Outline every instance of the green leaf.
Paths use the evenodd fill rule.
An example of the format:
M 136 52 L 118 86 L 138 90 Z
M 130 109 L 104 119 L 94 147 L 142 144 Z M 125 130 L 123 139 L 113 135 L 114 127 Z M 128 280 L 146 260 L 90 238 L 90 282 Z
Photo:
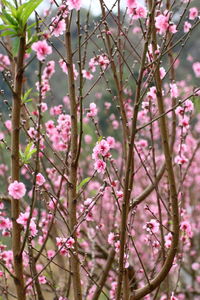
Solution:
M 28 103 L 33 101 L 33 98 L 30 98 L 22 102 L 25 103 L 23 104 Z
M 200 111 L 200 97 L 193 97 L 193 101 L 196 112 L 199 113 Z
M 29 17 L 33 12 L 39 5 L 40 4 L 41 4 L 43 0 L 30 0 L 30 1 L 26 3 L 26 5 L 23 9 L 23 11 L 21 17 L 23 24 L 24 25 L 25 25 Z
M 9 14 L 4 10 L 6 9 L 3 9 L 2 12 L 2 16 L 4 16 L 8 22 L 8 24 L 15 25 L 13 26 L 18 26 L 18 23 L 14 17 L 13 19 L 13 16 Z
M 0 34 L 0 36 L 7 36 L 12 35 L 13 36 L 17 36 L 17 33 L 15 31 L 11 31 L 8 30 L 4 31 L 4 32 Z
M 23 96 L 22 99 L 25 100 L 28 98 L 32 90 L 32 88 L 31 88 L 27 90 Z
M 100 136 L 98 139 L 98 143 L 102 141 L 101 140 L 103 139 L 103 136 Z
M 25 155 L 29 153 L 32 146 L 33 146 L 33 142 L 31 142 L 26 146 L 24 154 L 25 154 Z
M 35 26 L 36 26 L 36 22 L 33 23 L 27 27 L 27 30 L 29 30 Z
M 27 44 L 27 48 L 31 47 L 32 44 L 38 40 L 38 36 L 37 35 L 34 35 L 28 40 Z
M 29 161 L 34 153 L 36 153 L 37 149 L 35 148 L 33 149 L 27 154 L 26 159 Z
M 19 48 L 20 40 L 19 36 L 18 38 L 13 39 L 12 44 L 12 53 L 14 57 L 17 56 Z
M 16 8 L 14 8 L 16 7 L 12 5 L 9 1 L 3 0 L 2 1 L 2 2 L 5 6 L 5 7 L 10 9 L 10 11 L 12 14 L 12 16 L 16 18 L 17 12 Z
M 0 25 L 0 30 L 4 30 L 12 28 L 16 28 L 16 26 L 8 25 Z
M 33 146 L 33 142 L 32 142 L 28 144 L 25 149 L 24 154 L 20 149 L 19 154 L 20 152 L 20 158 L 22 162 L 22 164 L 26 164 L 30 163 L 30 160 L 32 156 L 37 150 L 36 148 L 32 148 Z
M 22 13 L 24 9 L 27 5 L 27 3 L 23 3 L 25 4 L 20 5 L 17 10 L 17 17 L 15 18 L 20 19 L 22 14 Z
M 77 191 L 79 191 L 84 185 L 90 181 L 91 177 L 86 177 L 88 178 L 83 179 L 79 185 L 77 187 Z

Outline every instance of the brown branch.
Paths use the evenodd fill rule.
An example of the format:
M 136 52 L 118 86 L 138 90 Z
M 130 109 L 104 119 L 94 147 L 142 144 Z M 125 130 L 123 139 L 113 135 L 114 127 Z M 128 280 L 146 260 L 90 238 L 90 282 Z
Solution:
M 133 183 L 133 176 L 132 176 L 134 169 L 134 154 L 133 150 L 134 146 L 134 141 L 137 130 L 136 129 L 137 121 L 137 117 L 139 109 L 139 104 L 141 92 L 142 83 L 145 67 L 146 56 L 148 49 L 148 45 L 149 39 L 151 32 L 149 26 L 143 50 L 141 61 L 141 65 L 139 73 L 135 99 L 134 104 L 134 108 L 132 120 L 131 134 L 131 138 L 129 141 L 129 146 L 127 159 L 126 164 L 126 168 L 124 188 L 124 194 L 123 198 L 122 211 L 120 231 L 120 239 L 119 268 L 118 281 L 116 295 L 116 299 L 121 300 L 122 286 L 124 271 L 124 257 L 126 238 L 126 231 L 127 221 L 129 210 L 130 195 L 131 195 Z M 152 20 L 150 16 L 150 25 Z
M 163 148 L 166 163 L 166 167 L 168 178 L 170 190 L 171 205 L 172 213 L 172 232 L 173 230 L 172 239 L 172 244 L 164 264 L 162 268 L 155 278 L 151 280 L 149 284 L 137 290 L 131 295 L 130 300 L 135 300 L 143 298 L 144 296 L 148 294 L 159 286 L 168 274 L 172 266 L 175 256 L 177 252 L 179 237 L 179 215 L 176 185 L 173 168 L 168 134 L 166 121 L 165 114 L 159 121 Z M 164 107 L 164 103 L 162 93 L 162 81 L 160 77 L 160 73 L 158 67 L 155 72 L 155 80 L 157 91 L 157 103 L 160 114 L 164 114 L 165 110 Z M 153 52 L 156 53 L 157 47 L 157 41 L 156 30 L 154 20 L 154 16 L 155 10 L 153 9 L 152 13 L 153 17 L 152 28 L 152 40 Z M 149 5 L 152 10 L 153 4 L 152 0 L 149 0 Z M 156 58 L 156 54 L 154 54 L 154 59 Z
M 113 249 L 111 249 L 110 253 L 109 253 L 107 261 L 105 265 L 105 267 L 102 271 L 102 274 L 100 278 L 96 289 L 93 296 L 92 300 L 98 300 L 102 290 L 104 286 L 110 270 L 113 262 L 114 260 L 115 254 L 115 250 Z
M 77 165 L 78 159 L 77 161 L 78 145 L 78 128 L 77 107 L 75 89 L 74 75 L 73 66 L 73 58 L 71 40 L 70 23 L 70 19 L 68 16 L 66 19 L 65 48 L 66 48 L 66 58 L 68 70 L 68 84 L 70 103 L 71 127 L 71 142 L 70 147 L 71 155 L 71 159 L 69 163 L 69 179 L 70 183 L 68 191 L 69 199 L 69 224 L 70 232 L 75 241 L 74 248 L 74 254 L 70 257 L 70 261 L 72 269 L 72 274 L 73 272 L 72 278 L 74 294 L 74 300 L 81 300 L 82 298 L 79 263 L 78 256 L 78 249 L 76 233 L 75 229 L 77 224 L 76 210 L 77 200 L 76 201 L 77 195 L 76 191 L 77 179 Z
M 19 159 L 19 144 L 20 122 L 21 100 L 23 80 L 23 63 L 25 51 L 25 36 L 21 36 L 20 41 L 19 50 L 17 60 L 15 67 L 14 92 L 13 96 L 12 113 L 12 121 L 11 144 L 11 179 L 13 183 L 15 180 L 19 181 L 20 168 Z M 25 294 L 23 274 L 23 270 L 22 253 L 20 253 L 21 245 L 21 225 L 16 222 L 17 219 L 20 213 L 20 201 L 12 198 L 11 204 L 12 226 L 12 246 L 14 265 L 14 270 L 16 278 L 15 283 L 17 294 L 18 300 L 25 300 L 26 296 Z

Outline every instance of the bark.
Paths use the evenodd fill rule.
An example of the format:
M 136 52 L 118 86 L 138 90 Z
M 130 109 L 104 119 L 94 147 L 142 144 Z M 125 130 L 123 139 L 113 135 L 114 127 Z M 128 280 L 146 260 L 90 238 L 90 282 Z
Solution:
M 129 299 L 132 300 L 142 299 L 146 295 L 158 287 L 159 287 L 168 274 L 172 266 L 178 248 L 179 234 L 179 214 L 178 203 L 175 179 L 172 162 L 171 155 L 171 151 L 169 143 L 169 137 L 167 127 L 167 120 L 166 122 L 164 103 L 162 93 L 162 81 L 160 75 L 159 69 L 156 65 L 155 74 L 155 80 L 157 92 L 157 102 L 159 113 L 160 115 L 164 115 L 159 119 L 160 130 L 162 141 L 163 151 L 165 156 L 166 168 L 168 179 L 170 191 L 170 195 L 172 215 L 172 232 L 173 237 L 171 246 L 164 264 L 160 271 L 150 283 L 143 287 L 137 290 L 131 295 Z M 157 48 L 157 44 L 156 31 L 154 20 L 154 15 L 155 9 L 152 10 L 153 15 L 152 32 L 152 39 L 153 53 L 157 53 L 156 52 Z M 151 9 L 153 5 L 152 0 L 149 0 L 149 5 Z M 154 55 L 154 61 L 157 58 L 155 54 Z
M 11 178 L 12 182 L 16 180 L 19 181 L 20 168 L 19 159 L 19 145 L 20 123 L 21 101 L 23 78 L 23 63 L 25 51 L 25 37 L 21 37 L 17 61 L 15 65 L 14 91 L 12 107 L 12 121 L 11 144 Z M 12 226 L 12 247 L 14 263 L 14 270 L 16 278 L 15 283 L 17 294 L 18 300 L 25 300 L 26 296 L 25 295 L 23 273 L 23 265 L 21 249 L 21 240 L 20 242 L 21 234 L 21 225 L 16 222 L 17 219 L 20 213 L 20 201 L 12 198 L 11 204 Z
M 69 164 L 69 180 L 70 184 L 68 184 L 69 206 L 69 227 L 71 236 L 73 237 L 75 241 L 73 254 L 71 254 L 70 260 L 72 271 L 72 279 L 74 295 L 74 300 L 81 300 L 82 298 L 81 286 L 80 277 L 80 272 L 78 256 L 78 249 L 76 233 L 75 226 L 76 228 L 77 222 L 76 214 L 77 198 L 76 188 L 77 182 L 77 166 L 78 158 L 77 160 L 78 146 L 78 129 L 77 106 L 76 99 L 74 78 L 73 63 L 73 58 L 71 42 L 70 21 L 69 16 L 66 20 L 66 24 L 65 43 L 67 60 L 68 76 L 68 86 L 70 102 L 71 127 L 71 139 L 70 148 L 71 158 Z

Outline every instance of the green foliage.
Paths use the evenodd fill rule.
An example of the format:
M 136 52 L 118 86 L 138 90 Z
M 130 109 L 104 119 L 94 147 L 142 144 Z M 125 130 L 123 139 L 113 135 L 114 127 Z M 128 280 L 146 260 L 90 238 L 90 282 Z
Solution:
M 83 179 L 79 185 L 77 187 L 77 192 L 87 183 L 90 181 L 91 177 L 86 177 L 88 178 Z
M 32 88 L 30 89 L 23 95 L 22 100 L 22 104 L 24 104 L 32 101 L 34 99 L 30 98 L 29 97 L 29 96 L 32 90 Z
M 2 0 L 2 2 L 5 7 L 2 11 L 0 17 L 2 20 L 4 24 L 0 26 L 0 30 L 3 32 L 0 35 L 1 36 L 6 36 L 10 35 L 12 37 L 21 37 L 25 35 L 26 29 L 26 24 L 30 16 L 43 0 L 30 0 L 27 2 L 23 4 L 18 7 L 15 6 L 10 3 L 12 1 Z
M 195 109 L 197 113 L 200 113 L 200 97 L 196 96 L 198 97 L 193 97 L 192 101 L 193 101 Z
M 100 136 L 98 139 L 98 143 L 100 143 L 103 138 L 103 136 Z
M 22 165 L 30 163 L 30 158 L 31 160 L 32 156 L 37 150 L 36 148 L 33 148 L 33 142 L 32 142 L 30 143 L 29 143 L 26 147 L 24 152 L 23 153 L 20 149 L 20 157 L 22 164 Z

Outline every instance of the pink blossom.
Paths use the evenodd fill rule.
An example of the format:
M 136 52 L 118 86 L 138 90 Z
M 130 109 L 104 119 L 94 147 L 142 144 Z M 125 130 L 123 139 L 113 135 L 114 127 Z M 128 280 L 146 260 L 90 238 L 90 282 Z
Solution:
M 53 250 L 48 250 L 47 253 L 48 258 L 50 259 L 55 255 L 55 251 Z
M 171 83 L 173 84 L 170 84 L 170 89 L 171 97 L 173 98 L 177 98 L 178 96 L 178 89 L 176 84 L 175 83 Z
M 172 294 L 170 298 L 170 300 L 178 300 L 178 298 L 174 296 L 174 292 L 172 292 Z
M 21 182 L 19 182 L 15 180 L 14 182 L 9 185 L 8 189 L 9 195 L 15 199 L 20 199 L 24 196 L 26 192 L 26 188 L 24 184 Z
M 3 218 L 5 217 L 0 216 L 0 230 L 10 230 L 12 226 L 11 221 L 7 218 Z
M 152 86 L 147 94 L 148 99 L 151 100 L 156 100 L 156 96 L 157 98 L 156 93 L 156 88 L 154 85 L 153 88 Z
M 67 239 L 67 238 L 60 237 L 56 237 L 56 244 L 58 247 L 59 250 L 60 248 L 60 253 L 65 256 L 69 256 L 69 250 L 71 247 L 72 249 L 75 242 L 75 240 L 71 237 Z
M 196 77 L 199 78 L 200 78 L 200 62 L 195 62 L 192 66 L 194 72 Z
M 68 70 L 66 62 L 62 59 L 60 61 L 59 59 L 59 64 L 61 68 L 64 73 L 68 74 Z
M 44 112 L 48 110 L 48 107 L 46 103 L 42 102 L 41 103 L 41 112 Z
M 6 175 L 6 171 L 8 171 L 8 167 L 4 164 L 0 164 L 0 176 L 5 176 Z M 0 203 L 0 209 L 2 209 L 4 204 L 2 203 Z
M 36 184 L 40 186 L 43 185 L 46 180 L 45 180 L 44 176 L 40 173 L 39 172 L 36 176 Z
M 115 234 L 112 232 L 111 231 L 108 235 L 108 242 L 110 245 L 114 245 L 115 239 Z
M 108 67 L 109 63 L 110 63 L 108 57 L 105 55 L 100 55 L 98 58 L 98 63 L 100 67 L 104 70 Z
M 188 30 L 190 30 L 192 26 L 191 23 L 190 23 L 186 21 L 184 24 L 184 32 L 186 33 L 190 31 Z
M 24 212 L 26 213 L 20 213 L 20 214 L 17 220 L 17 223 L 23 225 L 24 229 L 26 230 L 27 223 L 29 218 L 30 214 L 29 212 Z M 30 233 L 32 236 L 36 236 L 38 232 L 37 227 L 36 229 L 36 225 L 34 221 L 34 218 L 31 218 L 29 227 Z
M 4 139 L 5 137 L 4 133 L 2 132 L 0 132 L 0 141 Z
M 160 76 L 162 80 L 165 76 L 166 74 L 166 73 L 165 69 L 162 67 L 160 69 Z
M 114 130 L 117 130 L 119 127 L 119 122 L 117 120 L 113 120 L 112 122 L 112 126 Z
M 43 80 L 49 80 L 55 72 L 55 63 L 52 59 L 52 61 L 49 61 L 44 69 L 42 77 Z
M 138 5 L 135 11 L 137 18 L 146 18 L 147 14 L 147 10 L 144 6 Z
M 60 11 L 63 18 L 66 18 L 69 12 L 68 7 L 67 9 L 66 5 L 62 4 L 61 6 L 60 4 L 59 11 Z
M 186 129 L 189 129 L 189 118 L 185 116 L 185 117 L 180 120 L 179 122 L 179 126 L 181 126 Z
M 63 109 L 62 105 L 57 105 L 59 106 L 55 106 L 51 107 L 50 111 L 50 115 L 54 116 L 62 114 Z
M 52 53 L 52 47 L 47 44 L 46 40 L 42 40 L 44 41 L 40 41 L 33 43 L 31 48 L 36 52 L 38 60 L 42 61 L 43 60 L 47 57 L 46 56 Z
M 195 271 L 199 270 L 200 266 L 200 264 L 198 262 L 194 262 L 194 264 L 193 262 L 191 266 L 193 271 L 194 269 Z
M 68 74 L 68 68 L 66 63 L 62 58 L 60 61 L 59 59 L 59 64 L 62 69 L 64 73 Z M 78 76 L 79 75 L 77 70 L 76 69 L 75 65 L 73 63 L 73 70 L 74 76 L 74 80 L 76 80 Z
M 90 103 L 89 113 L 88 111 L 87 116 L 88 117 L 95 117 L 96 116 L 98 111 L 96 107 L 96 104 L 94 103 Z
M 198 18 L 198 9 L 195 7 L 193 7 L 189 9 L 189 19 L 192 20 L 194 20 L 197 16 Z
M 20 213 L 20 214 L 17 220 L 17 223 L 22 225 L 25 226 L 26 226 L 27 222 L 29 218 L 30 213 L 28 212 L 24 212 L 26 213 Z
M 86 70 L 82 70 L 83 79 L 84 78 L 85 78 L 89 80 L 92 80 L 94 76 L 88 71 Z
M 162 14 L 161 14 L 156 17 L 155 18 L 155 26 L 160 34 L 162 34 L 166 33 L 166 32 L 169 27 L 169 16 L 166 16 Z
M 182 165 L 188 162 L 188 160 L 182 153 L 181 157 L 180 155 L 178 155 L 174 158 L 174 162 L 179 165 Z
M 194 109 L 194 105 L 192 101 L 188 99 L 183 103 L 185 104 L 183 104 L 185 111 L 186 112 L 192 112 Z
M 192 229 L 190 223 L 187 221 L 182 221 L 180 225 L 180 229 L 185 232 L 188 236 L 189 237 L 191 238 L 193 235 Z
M 101 141 L 97 143 L 93 150 L 92 158 L 94 159 L 98 159 L 100 155 L 101 157 L 101 154 L 104 158 L 107 155 L 110 149 L 110 147 L 107 141 L 103 139 Z
M 59 17 L 55 17 L 57 18 L 53 18 L 52 21 L 52 26 L 50 26 L 50 31 L 51 29 L 52 35 L 53 35 L 57 37 L 63 34 L 65 30 L 65 26 L 66 27 L 64 19 L 60 20 Z
M 67 0 L 67 3 L 69 10 L 76 9 L 76 10 L 80 10 L 81 4 L 81 0 Z
M 148 221 L 144 227 L 144 229 L 151 234 L 153 233 L 157 233 L 159 230 L 159 222 L 158 224 L 157 220 L 153 219 L 152 218 L 149 222 Z
M 137 5 L 137 0 L 126 0 L 126 6 L 130 9 L 131 8 L 135 8 Z
M 147 14 L 147 9 L 143 6 L 136 4 L 138 5 L 132 6 L 134 7 L 129 7 L 128 11 L 129 15 L 131 15 L 132 18 L 133 16 L 133 19 L 146 18 Z
M 47 282 L 46 277 L 42 275 L 38 277 L 39 283 L 42 284 L 46 284 Z
M 121 199 L 123 196 L 123 191 L 119 190 L 121 191 L 116 191 L 116 195 L 118 199 L 119 197 Z
M 4 124 L 5 124 L 6 127 L 10 132 L 12 128 L 12 124 L 11 120 L 6 120 Z
M 115 148 L 116 141 L 115 141 L 114 137 L 108 136 L 106 140 L 108 143 L 110 148 Z
M 118 239 L 118 241 L 114 243 L 115 248 L 115 252 L 118 253 L 119 253 L 120 249 L 120 242 Z
M 5 68 L 10 65 L 10 61 L 8 56 L 1 54 L 0 55 L 0 72 L 4 71 Z
M 173 234 L 169 233 L 165 236 L 165 246 L 166 248 L 170 248 L 172 241 L 172 235 Z
M 177 26 L 174 24 L 170 24 L 169 28 L 169 32 L 173 33 L 174 35 L 177 31 Z
M 90 144 L 92 141 L 92 136 L 87 134 L 87 135 L 84 136 L 84 139 L 86 144 Z
M 94 168 L 98 173 L 104 173 L 106 168 L 106 164 L 103 160 L 99 159 L 95 161 Z
M 36 236 L 38 232 L 36 225 L 33 218 L 31 218 L 30 222 L 30 226 L 29 227 L 31 236 Z

